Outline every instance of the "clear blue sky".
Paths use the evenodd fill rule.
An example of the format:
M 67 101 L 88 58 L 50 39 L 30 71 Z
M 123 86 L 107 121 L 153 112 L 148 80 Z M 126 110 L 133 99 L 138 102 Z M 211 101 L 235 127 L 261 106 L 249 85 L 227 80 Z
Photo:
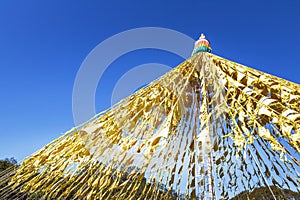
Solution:
M 141 1 L 136 0 L 84 1 L 49 0 L 41 1 L 3 0 L 0 4 L 0 66 L 1 70 L 0 87 L 1 94 L 0 103 L 0 159 L 13 156 L 19 161 L 28 155 L 39 149 L 74 126 L 72 112 L 72 90 L 77 71 L 84 59 L 91 50 L 102 41 L 115 34 L 129 29 L 149 26 L 169 28 L 186 34 L 193 38 L 197 39 L 202 31 L 212 43 L 213 53 L 238 62 L 295 82 L 300 83 L 300 67 L 298 61 L 300 54 L 300 1 L 296 0 L 278 1 L 227 1 L 219 0 L 205 1 L 196 0 L 192 1 L 163 0 Z M 153 62 L 159 62 L 174 67 L 183 60 L 172 54 L 160 51 L 145 50 L 130 53 L 121 57 L 107 71 L 101 82 L 102 88 L 97 89 L 96 102 L 97 112 L 109 107 L 110 101 L 110 92 L 116 82 L 123 72 L 138 64 Z

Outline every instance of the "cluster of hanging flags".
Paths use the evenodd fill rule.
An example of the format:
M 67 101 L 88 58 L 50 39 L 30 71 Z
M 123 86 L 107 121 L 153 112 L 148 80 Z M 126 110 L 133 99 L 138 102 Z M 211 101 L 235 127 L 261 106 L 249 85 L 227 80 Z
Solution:
M 10 182 L 0 189 L 0 199 L 132 199 L 233 199 L 300 199 L 300 85 L 236 63 L 212 54 L 210 45 L 203 33 L 195 45 L 192 57 L 188 59 L 175 68 L 106 111 L 102 112 L 81 126 L 72 129 L 34 154 L 26 158 L 18 168 L 11 168 L 0 174 L 0 185 Z

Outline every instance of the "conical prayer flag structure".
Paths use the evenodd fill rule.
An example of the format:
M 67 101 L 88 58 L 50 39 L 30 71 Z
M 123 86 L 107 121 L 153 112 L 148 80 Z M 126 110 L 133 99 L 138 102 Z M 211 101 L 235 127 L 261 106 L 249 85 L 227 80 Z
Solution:
M 193 56 L 155 81 L 118 103 L 110 109 L 99 114 L 81 126 L 74 128 L 23 161 L 16 171 L 10 170 L 10 183 L 0 190 L 0 198 L 5 199 L 119 199 L 265 199 L 300 199 L 300 86 L 295 83 L 252 69 L 209 53 L 210 45 L 200 51 L 195 49 Z

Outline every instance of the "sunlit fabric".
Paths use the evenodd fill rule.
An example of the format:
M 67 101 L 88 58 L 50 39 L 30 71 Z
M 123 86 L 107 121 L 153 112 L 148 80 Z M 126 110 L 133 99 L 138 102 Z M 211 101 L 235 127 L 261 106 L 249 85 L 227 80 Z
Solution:
M 295 83 L 249 68 L 206 52 L 199 52 L 172 70 L 150 84 L 120 102 L 110 109 L 99 114 L 81 126 L 74 128 L 32 155 L 26 158 L 18 169 L 12 172 L 10 185 L 0 190 L 0 199 L 27 198 L 62 199 L 212 199 L 275 199 L 300 198 L 300 86 Z

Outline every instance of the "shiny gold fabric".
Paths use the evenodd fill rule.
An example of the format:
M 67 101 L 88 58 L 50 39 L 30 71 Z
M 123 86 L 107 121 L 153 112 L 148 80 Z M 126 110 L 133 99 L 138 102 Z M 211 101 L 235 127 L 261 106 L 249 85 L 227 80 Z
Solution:
M 288 198 L 287 190 L 296 195 L 300 193 L 300 86 L 296 84 L 244 66 L 208 53 L 200 53 L 195 55 L 146 87 L 139 90 L 110 109 L 98 115 L 80 127 L 74 128 L 61 137 L 47 145 L 39 151 L 25 159 L 11 180 L 11 185 L 15 191 L 27 193 L 28 197 L 41 197 L 45 199 L 230 199 L 242 194 L 249 198 L 250 192 L 259 189 L 264 189 L 267 193 L 261 193 L 262 196 L 276 198 Z

